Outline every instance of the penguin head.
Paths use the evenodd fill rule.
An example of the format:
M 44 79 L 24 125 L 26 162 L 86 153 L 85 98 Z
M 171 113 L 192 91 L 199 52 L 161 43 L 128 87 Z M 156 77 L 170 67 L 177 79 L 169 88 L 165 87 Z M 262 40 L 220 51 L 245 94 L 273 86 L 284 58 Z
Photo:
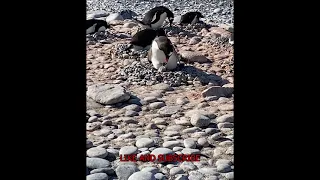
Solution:
M 170 40 L 171 39 L 169 39 L 165 36 L 161 36 L 157 37 L 153 40 L 156 42 L 157 46 L 158 49 L 162 51 L 163 51 L 163 54 L 164 52 L 166 58 L 165 60 L 167 63 L 169 59 L 174 50 L 173 46 Z
M 157 36 L 166 36 L 166 33 L 164 29 L 162 28 L 160 28 L 156 30 Z
M 197 13 L 197 17 L 200 18 L 204 18 L 204 16 L 199 12 L 195 12 Z

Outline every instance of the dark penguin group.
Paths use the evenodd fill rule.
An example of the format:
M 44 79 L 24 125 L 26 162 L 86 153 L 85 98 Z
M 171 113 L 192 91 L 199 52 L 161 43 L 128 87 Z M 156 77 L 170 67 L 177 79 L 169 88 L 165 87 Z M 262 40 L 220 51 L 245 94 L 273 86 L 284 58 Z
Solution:
M 177 66 L 179 61 L 177 53 L 173 45 L 167 36 L 165 31 L 162 26 L 167 18 L 171 27 L 174 19 L 174 14 L 166 7 L 162 6 L 158 6 L 153 8 L 147 12 L 142 20 L 134 19 L 137 23 L 142 29 L 135 34 L 132 38 L 129 46 L 126 50 L 138 51 L 139 50 L 148 50 L 148 60 L 152 63 L 154 68 L 161 72 L 169 70 L 174 70 Z M 101 31 L 103 31 L 110 27 L 106 21 L 95 19 L 87 20 L 87 34 L 92 34 Z M 183 15 L 182 14 L 179 24 L 181 25 L 198 23 L 200 19 L 205 17 L 199 12 L 189 12 Z

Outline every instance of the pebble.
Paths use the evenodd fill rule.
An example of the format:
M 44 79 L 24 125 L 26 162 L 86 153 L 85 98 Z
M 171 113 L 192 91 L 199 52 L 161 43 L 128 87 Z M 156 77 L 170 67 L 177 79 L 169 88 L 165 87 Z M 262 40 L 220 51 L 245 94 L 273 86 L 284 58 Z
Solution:
M 88 149 L 93 147 L 93 143 L 91 141 L 87 140 L 86 141 L 86 148 Z
M 158 110 L 158 114 L 165 116 L 170 116 L 180 111 L 181 109 L 181 107 L 179 106 L 165 106 L 163 107 Z
M 199 113 L 195 114 L 191 116 L 191 120 L 190 121 L 193 126 L 200 127 L 205 127 L 209 125 L 211 121 L 210 120 L 209 118 L 201 114 L 197 114 Z
M 178 174 L 176 178 L 174 179 L 177 180 L 188 180 L 188 176 L 183 174 Z
M 86 164 L 88 168 L 92 169 L 105 168 L 109 166 L 110 166 L 110 162 L 107 160 L 100 158 L 91 158 L 87 157 L 86 160 Z
M 134 173 L 138 171 L 139 171 L 139 170 L 136 165 L 130 164 L 120 164 L 116 169 L 116 174 L 119 180 L 126 180 Z
M 157 98 L 153 96 L 148 96 L 150 97 L 146 97 L 143 99 L 146 103 L 150 103 L 158 101 L 157 100 Z
M 133 146 L 125 146 L 121 148 L 119 152 L 119 155 L 123 155 L 136 154 L 138 149 L 137 147 Z
M 208 147 L 209 145 L 209 144 L 206 138 L 202 137 L 197 140 L 198 145 L 202 146 L 203 147 Z
M 189 103 L 189 101 L 187 97 L 180 97 L 176 99 L 176 103 L 179 105 L 183 105 Z
M 206 128 L 205 131 L 205 133 L 209 135 L 219 132 L 219 129 L 215 128 Z
M 106 19 L 106 23 L 107 21 L 108 23 L 115 20 L 124 20 L 120 13 L 112 13 L 114 14 L 110 14 Z
M 160 180 L 164 180 L 165 179 L 165 175 L 161 173 L 157 173 L 154 175 L 156 179 Z
M 132 110 L 128 110 L 125 112 L 125 116 L 128 117 L 138 116 L 140 114 L 137 112 Z
M 184 148 L 181 152 L 184 154 L 199 154 L 200 152 L 200 150 L 198 149 Z
M 220 172 L 224 173 L 229 172 L 232 170 L 230 165 L 228 164 L 219 164 L 217 167 L 217 171 Z
M 181 151 L 183 148 L 184 147 L 173 147 L 173 151 Z
M 235 126 L 233 125 L 235 124 L 231 123 L 225 122 L 227 123 L 220 123 L 216 126 L 220 129 L 225 128 L 232 128 Z
M 159 154 L 165 155 L 168 154 L 173 154 L 174 153 L 171 149 L 167 148 L 157 148 L 155 149 L 150 153 L 156 156 L 156 158 L 157 158 Z
M 195 143 L 194 139 L 188 138 L 189 139 L 185 139 L 184 142 L 184 146 L 187 148 L 192 148 L 190 149 L 195 148 L 196 148 L 196 141 Z
M 156 125 L 166 125 L 166 120 L 162 118 L 157 118 L 153 119 L 153 120 Z
M 195 170 L 196 168 L 196 166 L 191 162 L 190 162 L 184 161 L 186 162 L 182 162 L 180 165 L 181 168 L 185 171 Z
M 217 140 L 223 137 L 223 133 L 221 132 L 217 132 L 219 133 L 216 133 L 210 136 L 209 138 L 212 140 Z
M 144 168 L 140 171 L 151 172 L 153 174 L 157 174 L 159 171 L 159 169 L 155 167 L 146 167 Z
M 150 172 L 144 171 L 138 171 L 140 172 L 136 172 L 131 175 L 128 179 L 129 180 L 155 180 L 155 179 L 154 175 Z
M 217 8 L 213 10 L 214 13 L 218 13 L 222 11 L 222 9 L 221 8 Z
M 219 99 L 219 97 L 217 96 L 207 96 L 209 97 L 205 97 L 204 100 L 207 101 L 215 101 Z
M 111 176 L 115 175 L 115 171 L 111 168 L 98 168 L 100 169 L 95 169 L 91 171 L 90 170 L 90 174 L 101 173 L 105 173 L 110 176 Z
M 152 139 L 148 138 L 141 138 L 136 141 L 136 145 L 138 148 L 142 148 L 144 147 L 148 148 L 153 146 L 154 145 L 154 141 Z
M 177 141 L 167 141 L 163 143 L 163 147 L 166 148 L 172 149 L 173 147 L 181 145 L 181 142 Z
M 206 167 L 202 167 L 204 168 L 200 168 L 198 171 L 203 174 L 207 176 L 220 175 L 218 174 L 220 173 L 216 172 L 216 168 Z
M 234 172 L 227 172 L 229 173 L 225 173 L 224 175 L 226 179 L 231 179 L 229 180 L 234 179 Z
M 203 174 L 197 171 L 190 171 L 189 174 L 188 179 L 191 180 L 203 180 L 204 176 Z
M 88 87 L 87 94 L 87 96 L 91 98 L 97 102 L 104 105 L 109 105 L 118 103 L 126 101 L 130 99 L 130 96 L 128 92 L 121 86 L 117 84 L 96 84 Z
M 234 119 L 234 118 L 233 114 L 226 114 L 221 116 L 220 116 L 216 118 L 216 122 L 219 123 L 225 123 L 226 122 L 233 123 Z
M 192 37 L 189 42 L 189 45 L 193 45 L 197 44 L 202 40 L 198 37 Z
M 170 169 L 170 175 L 175 176 L 173 175 L 179 174 L 183 174 L 184 172 L 182 168 L 178 167 L 174 167 Z
M 158 109 L 164 107 L 165 105 L 165 103 L 163 102 L 154 102 L 149 104 L 149 108 L 155 110 L 153 109 Z
M 96 116 L 91 116 L 88 120 L 89 124 L 90 123 L 98 121 L 98 117 Z
M 216 176 L 210 176 L 205 179 L 206 180 L 218 180 L 220 179 Z
M 185 129 L 181 132 L 186 133 L 193 133 L 200 130 L 199 127 L 192 127 L 190 128 Z
M 108 175 L 105 173 L 94 173 L 96 174 L 91 174 L 86 176 L 86 180 L 108 180 Z
M 104 158 L 108 155 L 108 151 L 107 153 L 106 149 L 99 147 L 94 147 L 89 149 L 88 149 L 86 153 L 87 153 L 87 156 L 92 157 L 100 158 Z
M 141 111 L 141 107 L 140 106 L 135 104 L 130 104 L 132 105 L 125 106 L 124 109 L 129 110 L 136 111 L 138 111 L 136 112 Z

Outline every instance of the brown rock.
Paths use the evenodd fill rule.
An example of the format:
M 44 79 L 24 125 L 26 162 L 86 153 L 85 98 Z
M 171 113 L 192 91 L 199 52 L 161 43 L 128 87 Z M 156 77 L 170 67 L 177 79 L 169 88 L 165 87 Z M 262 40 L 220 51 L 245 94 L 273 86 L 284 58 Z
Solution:
M 186 51 L 180 51 L 181 56 L 187 61 L 190 62 L 195 62 L 204 63 L 209 61 L 205 56 L 198 52 Z
M 218 34 L 224 37 L 231 37 L 231 33 L 228 31 L 220 27 L 212 27 L 209 29 L 210 33 L 213 33 Z
M 210 87 L 202 92 L 202 96 L 205 97 L 212 96 L 225 97 L 229 96 L 233 93 L 233 89 L 235 88 L 231 87 L 223 87 L 217 86 L 214 86 Z

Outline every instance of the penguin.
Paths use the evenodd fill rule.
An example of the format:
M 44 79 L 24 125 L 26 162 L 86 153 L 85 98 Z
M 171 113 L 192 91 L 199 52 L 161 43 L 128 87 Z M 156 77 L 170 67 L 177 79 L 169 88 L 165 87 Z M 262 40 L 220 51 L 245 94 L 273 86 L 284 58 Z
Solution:
M 199 12 L 189 12 L 181 16 L 180 24 L 190 24 L 192 25 L 198 23 L 200 18 L 204 18 L 204 16 Z
M 142 21 L 135 19 L 142 28 L 147 29 L 145 28 L 159 29 L 163 24 L 167 17 L 168 19 L 171 27 L 174 18 L 174 14 L 167 8 L 163 6 L 158 6 L 148 11 L 145 15 Z
M 106 22 L 107 21 L 96 19 L 88 19 L 90 20 L 86 20 L 86 34 L 92 34 L 100 31 L 104 31 L 111 26 Z
M 179 59 L 178 60 L 178 55 L 174 48 L 174 47 L 170 40 L 165 36 L 161 36 L 157 37 L 153 40 L 151 48 L 149 49 L 148 56 L 148 60 L 152 62 L 153 67 L 159 71 L 159 72 L 163 72 L 169 70 L 173 70 L 177 67 Z
M 127 50 L 131 49 L 133 51 L 144 50 L 142 49 L 148 50 L 150 47 L 154 39 L 158 36 L 166 36 L 166 34 L 163 28 L 161 28 L 156 30 L 152 29 L 145 29 L 138 32 L 133 36 L 130 42 L 130 46 L 127 48 L 125 49 Z

